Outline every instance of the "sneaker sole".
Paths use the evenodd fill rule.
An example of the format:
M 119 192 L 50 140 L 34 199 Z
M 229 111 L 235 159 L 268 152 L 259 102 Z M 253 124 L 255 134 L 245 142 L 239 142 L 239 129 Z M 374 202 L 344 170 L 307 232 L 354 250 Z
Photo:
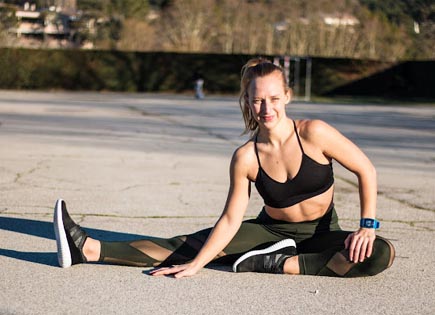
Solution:
M 236 261 L 233 265 L 232 270 L 233 268 L 233 272 L 237 272 L 237 266 L 243 261 L 252 256 L 260 254 L 267 254 L 288 247 L 295 247 L 296 249 L 296 244 L 294 240 L 292 239 L 285 239 L 267 248 L 260 250 L 256 250 L 248 252 L 243 255 L 238 259 Z
M 54 211 L 54 218 L 53 223 L 57 246 L 57 254 L 58 258 L 59 266 L 63 268 L 67 268 L 71 266 L 72 260 L 69 246 L 65 231 L 63 222 L 62 209 L 62 204 L 63 200 L 59 199 L 56 203 Z

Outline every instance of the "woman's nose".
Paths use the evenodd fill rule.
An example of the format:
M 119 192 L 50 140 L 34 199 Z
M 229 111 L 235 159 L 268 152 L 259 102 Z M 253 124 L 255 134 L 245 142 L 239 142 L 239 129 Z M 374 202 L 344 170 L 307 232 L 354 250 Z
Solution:
M 266 114 L 269 110 L 270 112 L 271 106 L 271 102 L 268 100 L 266 99 L 262 101 L 261 106 L 261 110 L 262 112 L 266 112 Z

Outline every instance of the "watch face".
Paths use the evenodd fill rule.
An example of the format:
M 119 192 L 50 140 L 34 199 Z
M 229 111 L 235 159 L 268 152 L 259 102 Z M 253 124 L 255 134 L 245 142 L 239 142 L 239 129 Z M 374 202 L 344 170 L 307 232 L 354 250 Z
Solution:
M 366 218 L 368 219 L 361 219 L 361 223 L 360 225 L 361 227 L 370 228 L 378 228 L 379 226 L 379 225 L 375 219 L 370 219 Z

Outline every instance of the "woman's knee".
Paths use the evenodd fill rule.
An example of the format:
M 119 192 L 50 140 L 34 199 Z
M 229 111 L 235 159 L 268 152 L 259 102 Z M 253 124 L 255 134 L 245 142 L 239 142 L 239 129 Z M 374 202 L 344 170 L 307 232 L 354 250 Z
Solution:
M 373 250 L 371 256 L 367 258 L 363 262 L 355 264 L 351 269 L 344 277 L 351 277 L 372 276 L 377 274 L 385 270 L 391 266 L 394 260 L 395 255 L 395 251 L 394 247 L 391 242 L 383 238 L 378 236 L 375 241 L 373 245 Z
M 375 275 L 391 267 L 395 257 L 395 251 L 394 247 L 391 242 L 384 238 L 379 236 L 378 235 L 373 245 L 373 251 L 371 257 L 367 258 L 366 263 L 367 264 L 366 268 L 367 275 Z
M 395 249 L 392 243 L 383 237 L 377 236 L 374 246 L 376 253 L 373 253 L 377 256 L 379 256 L 378 260 L 379 260 L 381 264 L 385 265 L 385 269 L 390 268 L 393 263 L 395 256 Z

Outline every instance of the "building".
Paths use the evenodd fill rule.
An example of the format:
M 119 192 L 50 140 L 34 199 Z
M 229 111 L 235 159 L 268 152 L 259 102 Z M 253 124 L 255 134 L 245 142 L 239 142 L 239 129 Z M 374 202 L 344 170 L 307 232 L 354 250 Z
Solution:
M 79 45 L 75 41 L 75 31 L 72 26 L 72 22 L 76 16 L 76 0 L 56 0 L 47 8 L 37 8 L 35 4 L 27 1 L 22 8 L 19 6 L 15 12 L 15 16 L 17 20 L 16 26 L 9 29 L 9 33 L 16 35 L 16 46 L 34 48 L 44 47 L 53 48 L 61 48 L 76 47 Z
M 323 20 L 324 24 L 331 26 L 342 27 L 350 27 L 358 25 L 360 23 L 358 19 L 354 16 L 349 14 L 344 13 L 346 14 L 339 14 L 327 15 L 323 16 Z

